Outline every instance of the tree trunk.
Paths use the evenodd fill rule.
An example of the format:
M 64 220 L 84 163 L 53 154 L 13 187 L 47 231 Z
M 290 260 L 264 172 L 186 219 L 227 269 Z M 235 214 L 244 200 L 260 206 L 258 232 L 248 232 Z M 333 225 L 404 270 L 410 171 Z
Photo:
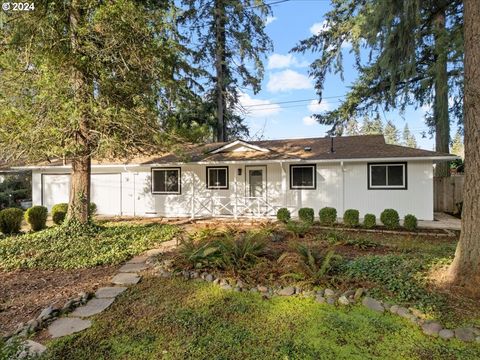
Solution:
M 214 13 L 215 19 L 215 33 L 216 49 L 215 58 L 216 80 L 217 119 L 216 140 L 220 142 L 226 141 L 226 131 L 225 110 L 226 104 L 225 97 L 226 99 L 225 76 L 225 48 L 226 44 L 225 31 L 225 6 L 222 0 L 216 0 Z
M 445 22 L 445 8 L 441 8 L 435 15 L 434 20 L 435 56 L 435 91 L 434 108 L 436 151 L 445 153 L 449 153 L 450 131 L 448 108 L 448 86 L 447 63 L 448 40 Z M 435 176 L 450 176 L 449 166 L 448 162 L 437 163 L 435 170 Z
M 462 228 L 454 259 L 449 270 L 454 284 L 467 287 L 479 293 L 480 275 L 480 21 L 480 0 L 464 0 L 464 119 L 465 141 L 465 172 L 464 199 L 462 217 Z
M 70 39 L 71 49 L 74 61 L 71 72 L 71 84 L 74 95 L 74 99 L 76 110 L 76 116 L 78 116 L 78 130 L 74 133 L 77 150 L 73 156 L 69 204 L 67 219 L 69 221 L 73 220 L 85 225 L 89 220 L 90 183 L 91 161 L 89 138 L 89 117 L 87 108 L 89 88 L 87 79 L 75 61 L 79 54 L 79 45 L 78 34 L 79 22 L 81 18 L 81 9 L 79 4 L 79 0 L 72 0 L 70 7 L 70 12 L 69 16 L 70 24 Z

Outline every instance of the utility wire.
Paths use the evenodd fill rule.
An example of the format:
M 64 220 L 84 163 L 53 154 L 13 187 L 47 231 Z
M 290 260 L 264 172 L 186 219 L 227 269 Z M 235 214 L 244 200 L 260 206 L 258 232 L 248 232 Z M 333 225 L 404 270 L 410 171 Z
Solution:
M 245 105 L 243 107 L 247 108 L 263 106 L 279 105 L 281 104 L 294 103 L 311 101 L 318 100 L 318 98 L 310 98 L 308 99 L 303 99 L 287 101 L 279 102 L 271 102 L 263 104 L 259 104 Z M 324 99 L 328 99 L 341 98 L 345 96 L 346 95 L 338 95 L 340 96 L 336 96 L 322 97 L 322 101 Z

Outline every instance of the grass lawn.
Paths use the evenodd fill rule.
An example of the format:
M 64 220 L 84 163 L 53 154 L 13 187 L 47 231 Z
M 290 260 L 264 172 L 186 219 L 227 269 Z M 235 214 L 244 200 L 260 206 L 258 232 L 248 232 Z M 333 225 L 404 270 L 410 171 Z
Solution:
M 113 265 L 121 263 L 131 257 L 151 248 L 164 241 L 171 240 L 179 230 L 177 227 L 169 225 L 153 224 L 148 225 L 113 223 L 108 223 L 98 226 L 87 234 L 78 235 L 73 231 L 68 234 L 62 226 L 55 226 L 38 232 L 6 237 L 0 240 L 0 271 L 9 271 L 19 269 L 74 269 L 87 268 L 102 265 Z
M 48 359 L 259 359 L 480 359 L 480 344 L 465 344 L 454 340 L 447 342 L 424 336 L 420 330 L 401 318 L 389 314 L 379 315 L 357 305 L 349 309 L 341 309 L 318 303 L 311 299 L 274 297 L 270 300 L 263 300 L 259 294 L 225 291 L 210 283 L 187 281 L 180 279 L 146 278 L 142 283 L 126 292 L 104 313 L 96 318 L 92 327 L 83 333 L 49 343 Z

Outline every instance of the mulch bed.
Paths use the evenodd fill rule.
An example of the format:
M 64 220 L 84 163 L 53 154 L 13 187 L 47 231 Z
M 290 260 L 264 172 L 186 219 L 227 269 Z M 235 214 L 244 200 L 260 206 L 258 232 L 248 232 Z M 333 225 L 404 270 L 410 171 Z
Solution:
M 69 270 L 22 270 L 10 272 L 0 272 L 0 337 L 14 330 L 20 322 L 25 322 L 39 315 L 42 309 L 53 304 L 61 307 L 68 300 L 81 292 L 90 292 L 110 282 L 112 276 L 116 271 L 116 266 L 100 267 L 87 269 Z

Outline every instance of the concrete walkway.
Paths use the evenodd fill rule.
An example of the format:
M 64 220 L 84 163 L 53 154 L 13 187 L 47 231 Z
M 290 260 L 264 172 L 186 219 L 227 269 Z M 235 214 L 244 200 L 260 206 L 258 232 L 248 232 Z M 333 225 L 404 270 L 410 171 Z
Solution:
M 461 230 L 461 220 L 451 215 L 444 213 L 434 213 L 434 221 L 418 220 L 418 228 L 436 229 L 457 230 Z

